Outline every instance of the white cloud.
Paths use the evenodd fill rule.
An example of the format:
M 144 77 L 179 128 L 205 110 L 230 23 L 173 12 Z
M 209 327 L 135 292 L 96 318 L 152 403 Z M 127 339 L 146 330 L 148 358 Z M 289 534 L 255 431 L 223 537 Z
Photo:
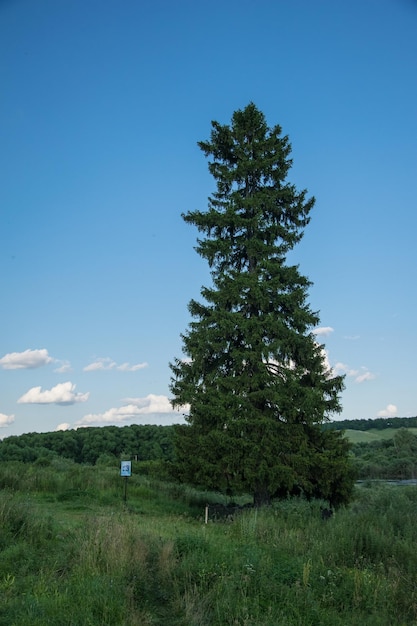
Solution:
M 119 365 L 118 365 L 116 369 L 120 371 L 129 371 L 133 372 L 148 367 L 148 362 L 144 362 L 142 363 L 137 364 L 133 365 L 128 364 L 130 363 L 126 363 Z
M 329 375 L 333 376 L 334 374 L 331 367 L 330 363 L 329 354 L 327 350 L 323 345 L 317 344 L 320 348 L 324 366 L 325 372 Z
M 346 374 L 351 375 L 355 375 L 355 371 L 350 369 L 348 365 L 347 365 L 342 362 L 337 362 L 332 368 L 334 372 L 338 375 Z
M 55 431 L 65 431 L 71 428 L 71 425 L 68 423 L 60 423 L 55 429 Z
M 57 368 L 54 371 L 54 372 L 59 373 L 66 373 L 71 372 L 73 371 L 69 361 L 56 361 L 62 364 Z
M 114 424 L 126 422 L 145 416 L 149 416 L 164 415 L 173 419 L 175 415 L 178 422 L 178 415 L 188 410 L 188 407 L 183 407 L 179 410 L 174 410 L 167 396 L 150 394 L 143 398 L 126 398 L 122 401 L 128 404 L 117 408 L 112 408 L 100 414 L 87 414 L 75 424 L 78 426 L 84 426 L 103 423 L 110 423 Z
M 88 371 L 109 370 L 116 368 L 116 363 L 112 359 L 108 358 L 100 358 L 83 368 L 83 371 Z
M 67 405 L 87 401 L 89 396 L 89 392 L 85 393 L 75 393 L 75 389 L 76 385 L 68 381 L 69 382 L 61 383 L 49 390 L 42 391 L 40 386 L 34 387 L 30 389 L 22 396 L 18 399 L 17 403 L 38 404 L 52 404 Z
M 349 377 L 354 378 L 355 382 L 359 384 L 368 381 L 376 379 L 376 375 L 369 371 L 366 367 L 362 366 L 359 370 L 351 368 L 347 365 L 341 362 L 337 362 L 333 368 L 334 372 L 338 374 L 345 374 Z
M 373 380 L 377 377 L 376 376 L 367 370 L 366 370 L 356 376 L 355 381 L 357 383 L 361 383 L 366 381 Z
M 125 398 L 121 400 L 135 406 L 140 410 L 140 414 L 165 413 L 172 413 L 177 411 L 173 409 L 170 400 L 166 396 L 162 395 L 149 394 L 143 398 Z M 182 411 L 188 410 L 188 407 L 184 407 Z
M 398 412 L 397 406 L 393 404 L 388 404 L 386 408 L 385 409 L 378 412 L 378 417 L 392 417 L 397 416 Z
M 87 414 L 80 420 L 76 422 L 76 426 L 84 425 L 88 425 L 100 423 L 118 423 L 132 420 L 137 416 L 142 414 L 139 408 L 133 405 L 127 405 L 117 408 L 112 408 L 100 414 Z
M 0 414 L 0 428 L 9 426 L 10 425 L 14 422 L 15 417 L 12 413 L 12 415 L 8 415 L 1 413 Z
M 124 363 L 119 365 L 109 357 L 99 358 L 85 367 L 84 366 L 84 371 L 97 371 L 110 370 L 129 371 L 133 372 L 147 367 L 148 365 L 146 362 L 138 364 L 131 365 L 128 363 Z
M 32 369 L 44 366 L 54 361 L 53 357 L 50 357 L 46 349 L 41 349 L 31 350 L 29 349 L 19 353 L 15 352 L 6 354 L 0 360 L 0 367 L 3 369 Z
M 320 327 L 312 331 L 313 334 L 317 336 L 327 336 L 334 332 L 334 330 L 332 327 L 328 326 L 326 327 Z

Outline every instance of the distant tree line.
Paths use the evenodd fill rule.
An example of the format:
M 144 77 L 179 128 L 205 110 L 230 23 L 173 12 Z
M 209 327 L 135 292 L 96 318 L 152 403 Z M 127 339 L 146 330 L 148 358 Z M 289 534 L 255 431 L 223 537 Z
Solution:
M 0 461 L 21 461 L 31 463 L 40 460 L 47 460 L 57 456 L 70 459 L 77 463 L 93 464 L 119 459 L 122 455 L 129 459 L 143 461 L 173 460 L 174 456 L 173 435 L 173 426 L 132 425 L 121 427 L 112 426 L 102 427 L 92 427 L 73 430 L 39 433 L 34 432 L 5 438 L 0 444 Z
M 175 435 L 173 426 L 132 425 L 122 427 L 110 426 L 44 433 L 30 433 L 8 437 L 0 442 L 0 461 L 20 461 L 28 463 L 45 463 L 57 457 L 63 457 L 80 464 L 107 464 L 116 463 L 123 457 L 141 462 L 175 462 L 174 441 Z M 357 420 L 360 430 L 370 430 L 363 425 L 368 424 L 374 428 L 375 421 L 380 429 L 389 428 L 398 429 L 393 438 L 352 444 L 351 453 L 358 479 L 404 479 L 417 478 L 417 436 L 405 428 L 403 424 L 411 428 L 417 427 L 417 418 L 383 418 L 376 420 Z M 357 425 L 356 420 L 323 424 L 324 429 L 344 424 L 345 428 L 353 429 Z
M 332 421 L 324 424 L 323 427 L 326 430 L 345 430 L 349 429 L 363 431 L 374 429 L 379 430 L 390 428 L 398 429 L 401 428 L 417 428 L 417 417 L 397 417 L 395 418 L 358 419 L 348 420 Z

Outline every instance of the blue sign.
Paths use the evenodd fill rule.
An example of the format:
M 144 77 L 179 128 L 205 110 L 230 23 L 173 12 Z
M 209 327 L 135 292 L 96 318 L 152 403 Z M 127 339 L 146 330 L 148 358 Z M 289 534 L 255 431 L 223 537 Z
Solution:
M 131 475 L 131 461 L 122 461 L 121 464 L 120 476 L 130 477 Z

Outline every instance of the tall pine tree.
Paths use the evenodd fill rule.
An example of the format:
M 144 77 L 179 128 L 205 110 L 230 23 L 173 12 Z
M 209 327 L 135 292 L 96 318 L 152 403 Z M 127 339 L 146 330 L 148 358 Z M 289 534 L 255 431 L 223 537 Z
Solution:
M 182 216 L 186 222 L 195 225 L 203 236 L 197 240 L 197 252 L 209 262 L 213 286 L 201 288 L 203 303 L 192 300 L 188 307 L 193 320 L 182 338 L 185 357 L 171 363 L 173 406 L 190 405 L 187 424 L 176 428 L 177 474 L 185 481 L 230 493 L 251 491 L 256 505 L 268 503 L 272 497 L 303 492 L 308 497 L 325 497 L 336 505 L 349 499 L 352 483 L 348 460 L 348 446 L 337 431 L 323 433 L 321 425 L 332 413 L 341 411 L 339 395 L 343 387 L 343 377 L 331 375 L 326 367 L 323 351 L 312 332 L 319 322 L 319 317 L 307 304 L 307 294 L 311 282 L 300 273 L 298 267 L 285 263 L 288 254 L 302 237 L 315 201 L 286 180 L 292 164 L 290 143 L 279 126 L 268 128 L 264 115 L 251 102 L 246 108 L 234 112 L 230 126 L 212 122 L 211 140 L 198 143 L 209 160 L 209 170 L 218 185 L 205 211 L 192 211 Z

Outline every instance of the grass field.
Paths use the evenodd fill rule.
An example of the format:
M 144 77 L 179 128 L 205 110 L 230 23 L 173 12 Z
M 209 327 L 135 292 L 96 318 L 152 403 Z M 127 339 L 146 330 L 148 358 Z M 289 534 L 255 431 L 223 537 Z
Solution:
M 398 433 L 398 429 L 394 428 L 387 428 L 385 429 L 371 429 L 364 431 L 349 429 L 345 430 L 345 436 L 349 438 L 352 443 L 362 443 L 360 442 L 368 443 L 374 441 L 385 439 L 389 439 L 393 438 L 396 433 Z M 413 435 L 417 435 L 417 428 L 407 428 L 406 430 L 410 431 Z
M 123 481 L 116 468 L 85 467 L 59 461 L 46 468 L 7 462 L 0 467 L 0 626 L 155 626 L 300 626 L 417 625 L 417 524 L 417 488 L 365 487 L 357 489 L 355 501 L 325 522 L 321 517 L 321 503 L 289 498 L 262 510 L 245 510 L 231 519 L 205 522 L 205 503 L 228 502 L 218 494 L 198 492 L 186 486 L 162 482 L 139 475 L 139 465 L 129 480 L 126 504 L 123 500 Z

